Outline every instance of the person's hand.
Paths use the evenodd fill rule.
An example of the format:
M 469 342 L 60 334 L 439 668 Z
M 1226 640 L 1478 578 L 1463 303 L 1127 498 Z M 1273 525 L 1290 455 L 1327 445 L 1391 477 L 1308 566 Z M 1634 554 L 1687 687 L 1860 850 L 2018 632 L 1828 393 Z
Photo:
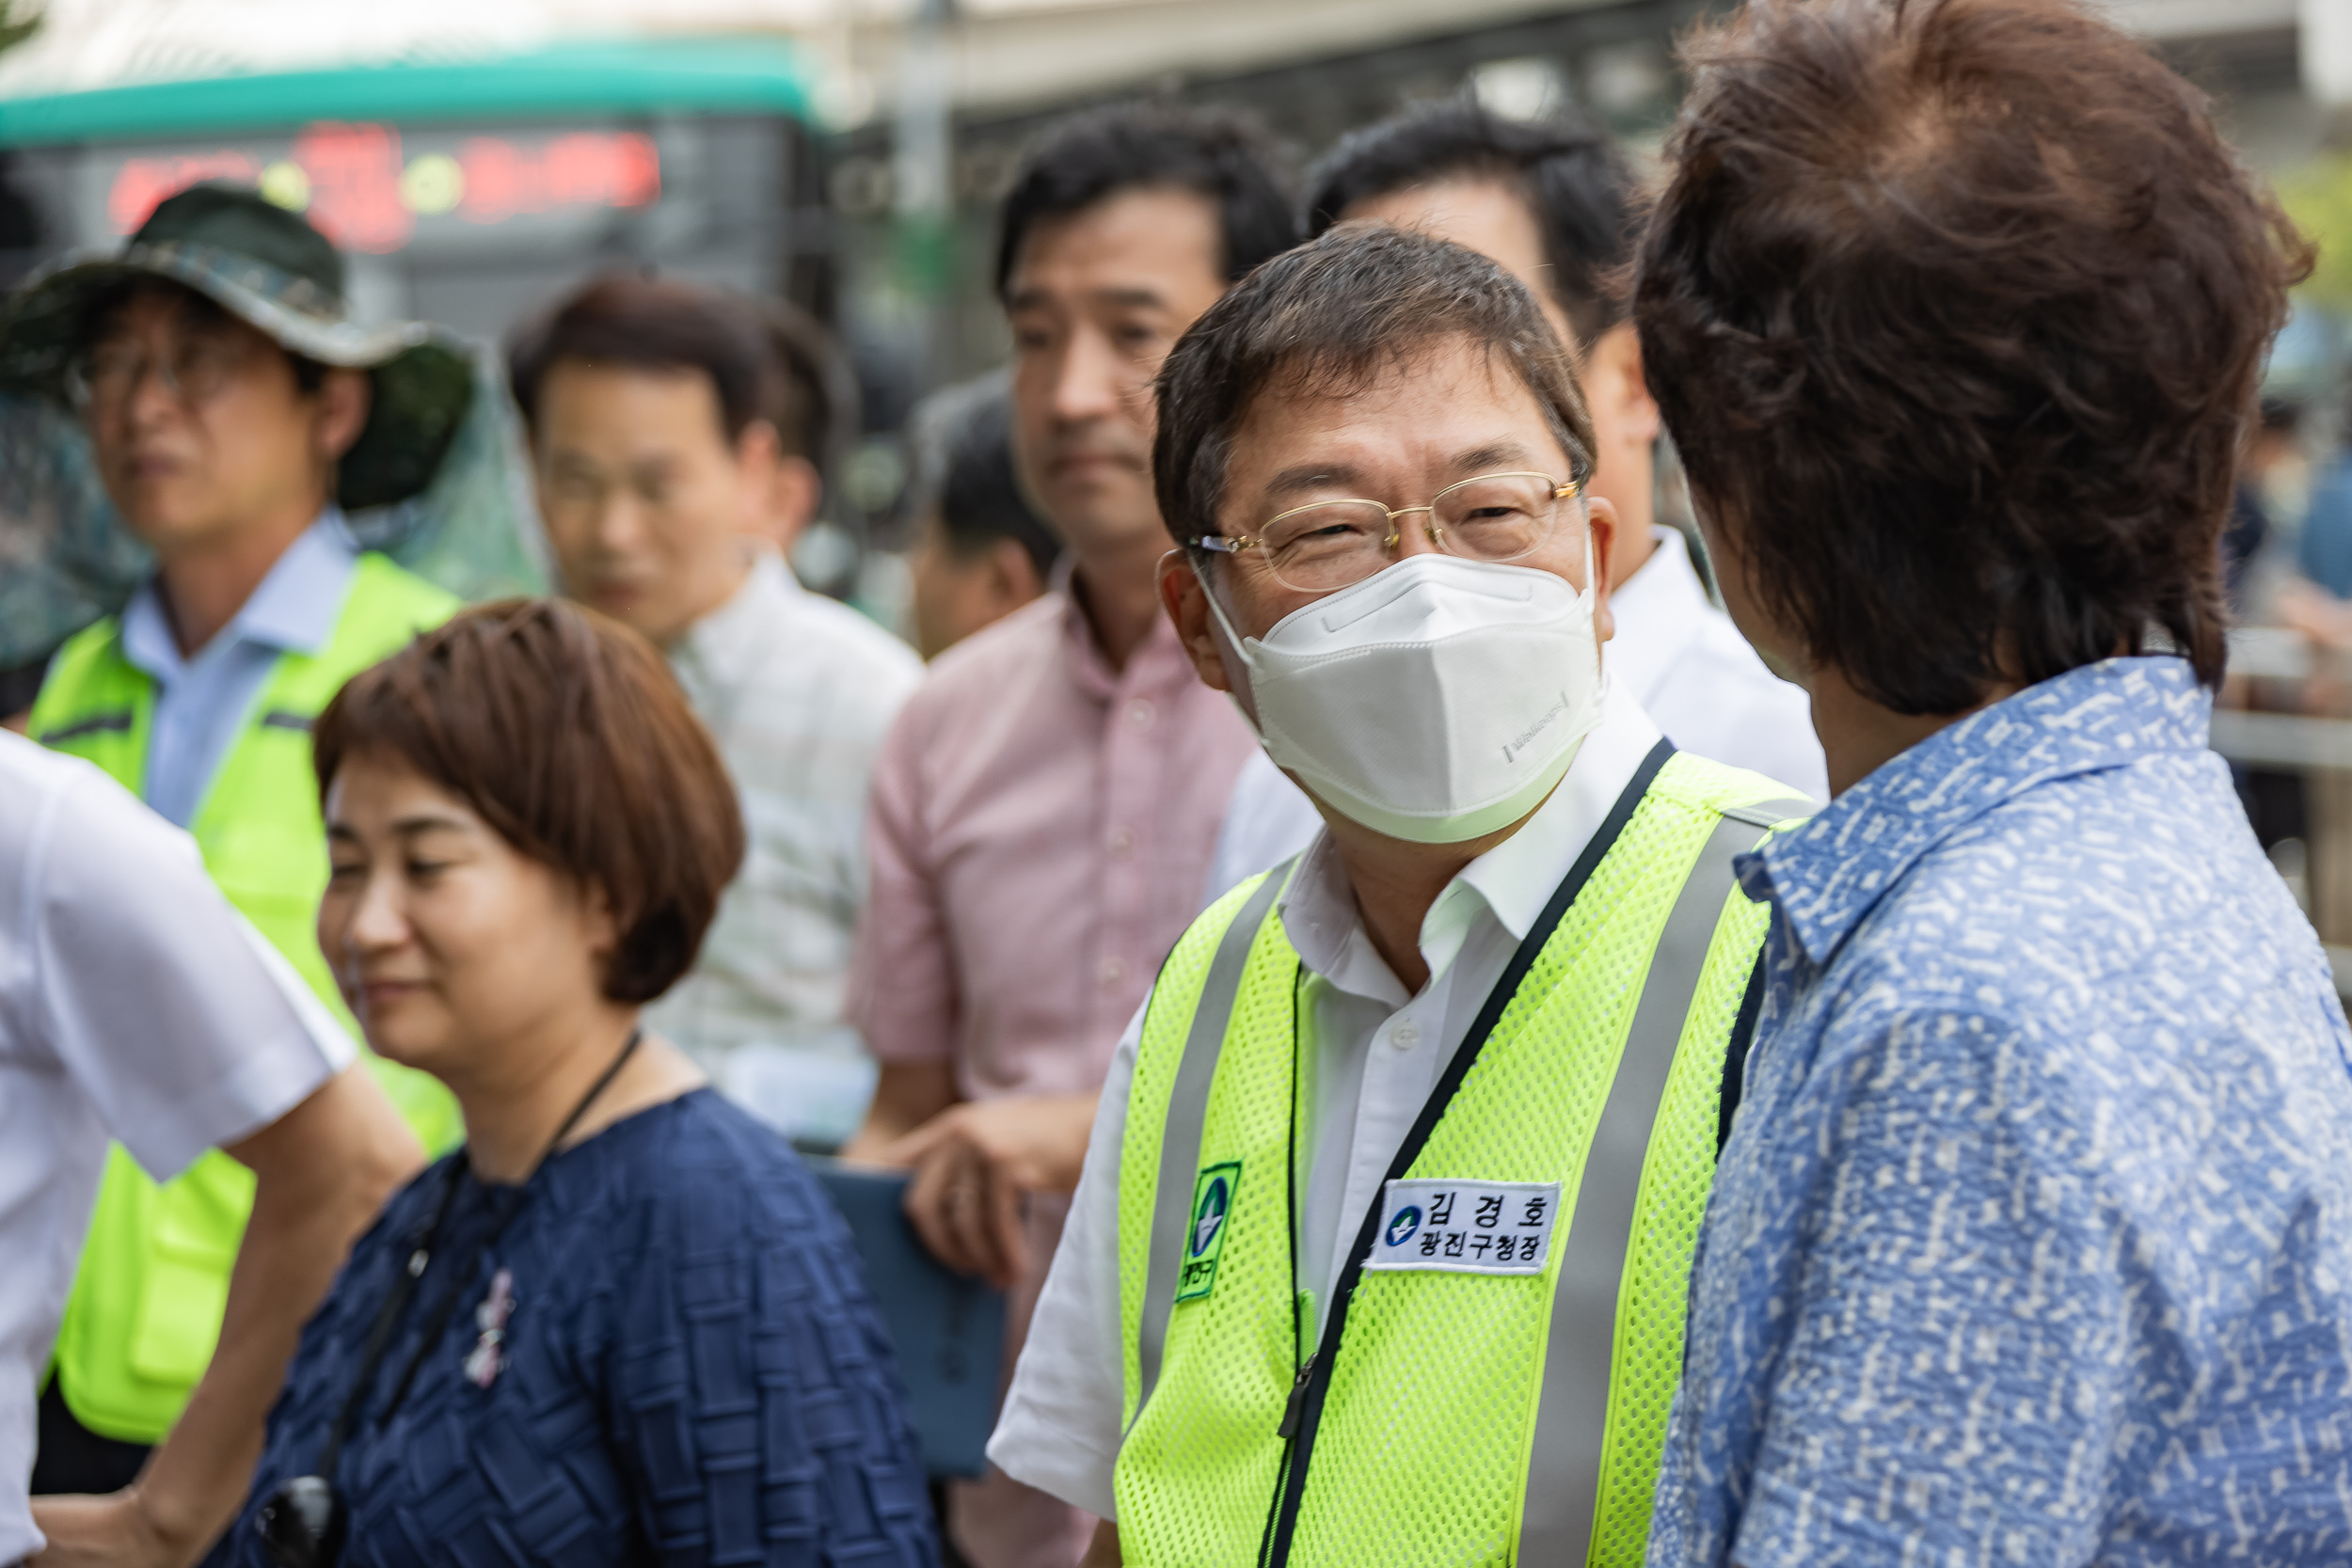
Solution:
M 111 1494 L 46 1496 L 30 1499 L 34 1522 L 47 1538 L 46 1548 L 26 1560 L 28 1568 L 178 1568 L 193 1560 L 206 1543 L 174 1540 L 142 1506 L 136 1485 Z
M 928 1248 L 948 1267 L 1008 1289 L 1032 1263 L 1023 1224 L 1023 1199 L 1032 1191 L 1073 1192 L 1082 1167 L 1097 1099 L 1093 1095 L 1012 1097 L 953 1105 L 874 1154 L 876 1162 L 913 1170 L 903 1207 Z
M 2279 624 L 2298 632 L 2321 648 L 2338 651 L 2352 649 L 2352 603 L 2338 599 L 2319 587 L 2299 578 L 2283 583 L 2275 595 L 2272 613 Z

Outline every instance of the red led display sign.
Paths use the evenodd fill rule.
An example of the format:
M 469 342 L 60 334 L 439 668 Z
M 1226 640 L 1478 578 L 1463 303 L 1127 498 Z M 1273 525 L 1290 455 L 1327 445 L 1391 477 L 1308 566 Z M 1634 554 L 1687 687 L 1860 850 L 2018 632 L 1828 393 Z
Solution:
M 579 214 L 646 207 L 661 194 L 660 157 L 654 140 L 644 133 L 575 130 L 536 135 L 446 134 L 404 139 L 398 129 L 387 125 L 322 123 L 306 127 L 286 145 L 162 152 L 124 157 L 104 193 L 107 220 L 118 233 L 130 233 L 165 197 L 196 182 L 217 179 L 256 185 L 277 203 L 304 214 L 339 245 L 363 253 L 400 251 L 424 229 L 496 227 L 525 216 Z

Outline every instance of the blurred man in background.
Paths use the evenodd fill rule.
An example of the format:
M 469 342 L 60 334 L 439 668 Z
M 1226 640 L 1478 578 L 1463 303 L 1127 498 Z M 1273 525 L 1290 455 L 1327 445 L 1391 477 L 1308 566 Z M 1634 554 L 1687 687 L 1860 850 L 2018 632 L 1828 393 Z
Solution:
M 119 615 L 98 619 L 56 652 L 30 720 L 40 741 L 92 761 L 195 838 L 213 879 L 331 1008 L 342 1005 L 312 928 L 326 867 L 308 726 L 343 681 L 447 615 L 452 596 L 352 542 L 343 512 L 400 502 L 426 489 L 448 452 L 476 390 L 466 356 L 418 323 L 359 326 L 345 308 L 343 257 L 310 225 L 247 190 L 200 184 L 163 201 L 118 255 L 65 264 L 27 283 L 0 320 L 0 380 L 70 403 L 86 424 L 98 474 L 128 528 L 153 551 L 157 570 Z M 207 1155 L 160 1189 L 118 1147 L 102 1190 L 44 1400 L 37 1491 L 103 1490 L 124 1483 L 177 1418 L 210 1359 L 230 1291 L 231 1260 L 254 1195 L 252 1175 L 224 1155 Z M 454 1112 L 445 1091 L 415 1072 L 370 1060 L 429 1148 L 454 1141 Z
M 771 328 L 750 305 L 683 281 L 612 276 L 583 287 L 517 336 L 509 352 L 512 386 L 530 435 L 540 507 L 564 592 L 628 625 L 661 647 L 736 778 L 748 831 L 747 857 L 689 976 L 647 1014 L 649 1025 L 690 1052 L 726 1093 L 793 1138 L 836 1146 L 858 1126 L 873 1072 L 843 1018 L 843 990 L 854 925 L 866 890 L 862 829 L 869 773 L 887 725 L 918 679 L 920 662 L 905 645 L 851 610 L 800 587 L 778 546 L 798 534 L 820 502 L 823 483 L 810 443 L 819 386 L 778 359 Z M 804 417 L 776 421 L 796 401 Z
M 1600 128 L 1575 116 L 1536 123 L 1505 119 L 1467 99 L 1420 106 L 1346 136 L 1308 174 L 1307 232 L 1317 235 L 1340 221 L 1371 220 L 1418 229 L 1487 254 L 1529 287 L 1575 356 L 1598 443 L 1590 494 L 1612 501 L 1620 522 L 1609 566 L 1616 630 L 1608 649 L 1612 681 L 1633 696 L 1677 746 L 1826 796 L 1826 773 L 1803 689 L 1774 675 L 1707 595 L 1681 533 L 1656 521 L 1655 473 L 1660 420 L 1618 280 L 1637 228 L 1637 182 L 1622 153 Z M 1206 892 L 1216 894 L 1301 848 L 1321 824 L 1291 783 L 1259 753 L 1239 781 Z
M 1042 594 L 1060 547 L 1022 494 L 1012 454 L 1008 387 L 1000 375 L 940 394 L 915 420 L 914 535 L 909 558 L 916 649 L 928 659 Z
M 851 1015 L 883 1067 L 871 1116 L 848 1153 L 914 1169 L 907 1208 L 930 1246 L 947 1263 L 1013 1289 L 1009 1336 L 1016 1350 L 1061 1227 L 1111 1053 L 1158 964 L 1194 912 L 1227 797 L 1254 740 L 1226 698 L 1200 684 L 1156 598 L 1155 571 L 1167 545 L 1151 482 L 1152 378 L 1173 342 L 1233 282 L 1294 240 L 1293 209 L 1273 152 L 1248 122 L 1203 110 L 1119 108 L 1075 117 L 1049 132 L 1023 164 L 1005 203 L 996 281 L 1013 333 L 1013 440 L 1024 481 L 1069 550 L 1051 594 L 969 639 L 939 660 L 892 733 L 876 775 L 871 839 L 875 886 L 859 941 Z M 1075 1563 L 1091 1534 L 1091 1518 L 994 1470 L 952 1491 L 948 1525 L 953 1544 L 979 1568 Z

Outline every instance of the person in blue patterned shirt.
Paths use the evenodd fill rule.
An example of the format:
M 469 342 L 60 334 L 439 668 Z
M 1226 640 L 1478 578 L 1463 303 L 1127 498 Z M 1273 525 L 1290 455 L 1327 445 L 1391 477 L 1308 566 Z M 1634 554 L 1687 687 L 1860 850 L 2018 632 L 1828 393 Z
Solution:
M 1694 1263 L 1687 1362 L 1662 1462 L 1650 1564 L 2341 1564 L 2352 1560 L 2352 1042 L 2321 946 L 2258 847 L 2206 731 L 2226 626 L 2217 549 L 2263 354 L 2310 252 L 2220 139 L 2203 98 L 2088 7 L 2066 0 L 1761 0 L 1687 44 L 1692 81 L 1635 286 L 1644 360 L 1689 470 L 1729 609 L 1760 651 L 1809 689 L 1836 800 L 1742 863 L 1742 888 L 1772 908 L 1755 1043 Z

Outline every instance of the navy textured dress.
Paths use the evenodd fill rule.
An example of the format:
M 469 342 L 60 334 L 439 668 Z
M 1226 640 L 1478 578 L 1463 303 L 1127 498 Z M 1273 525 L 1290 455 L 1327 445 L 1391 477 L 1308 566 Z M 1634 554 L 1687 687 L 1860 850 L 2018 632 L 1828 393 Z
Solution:
M 525 1188 L 487 1187 L 464 1173 L 429 1266 L 378 1369 L 333 1477 L 349 1513 L 343 1568 L 532 1564 L 932 1564 L 937 1553 L 924 1475 L 898 1373 L 844 1225 L 803 1166 L 776 1134 L 707 1088 L 634 1115 L 548 1161 Z M 398 1194 L 355 1251 L 302 1339 L 270 1425 L 253 1493 L 209 1562 L 269 1568 L 254 1513 L 286 1479 L 310 1473 L 361 1363 L 378 1311 L 443 1199 L 446 1159 Z M 454 1309 L 389 1421 L 384 1412 L 457 1267 L 473 1259 Z M 513 1219 L 486 1255 L 476 1244 L 509 1207 Z

